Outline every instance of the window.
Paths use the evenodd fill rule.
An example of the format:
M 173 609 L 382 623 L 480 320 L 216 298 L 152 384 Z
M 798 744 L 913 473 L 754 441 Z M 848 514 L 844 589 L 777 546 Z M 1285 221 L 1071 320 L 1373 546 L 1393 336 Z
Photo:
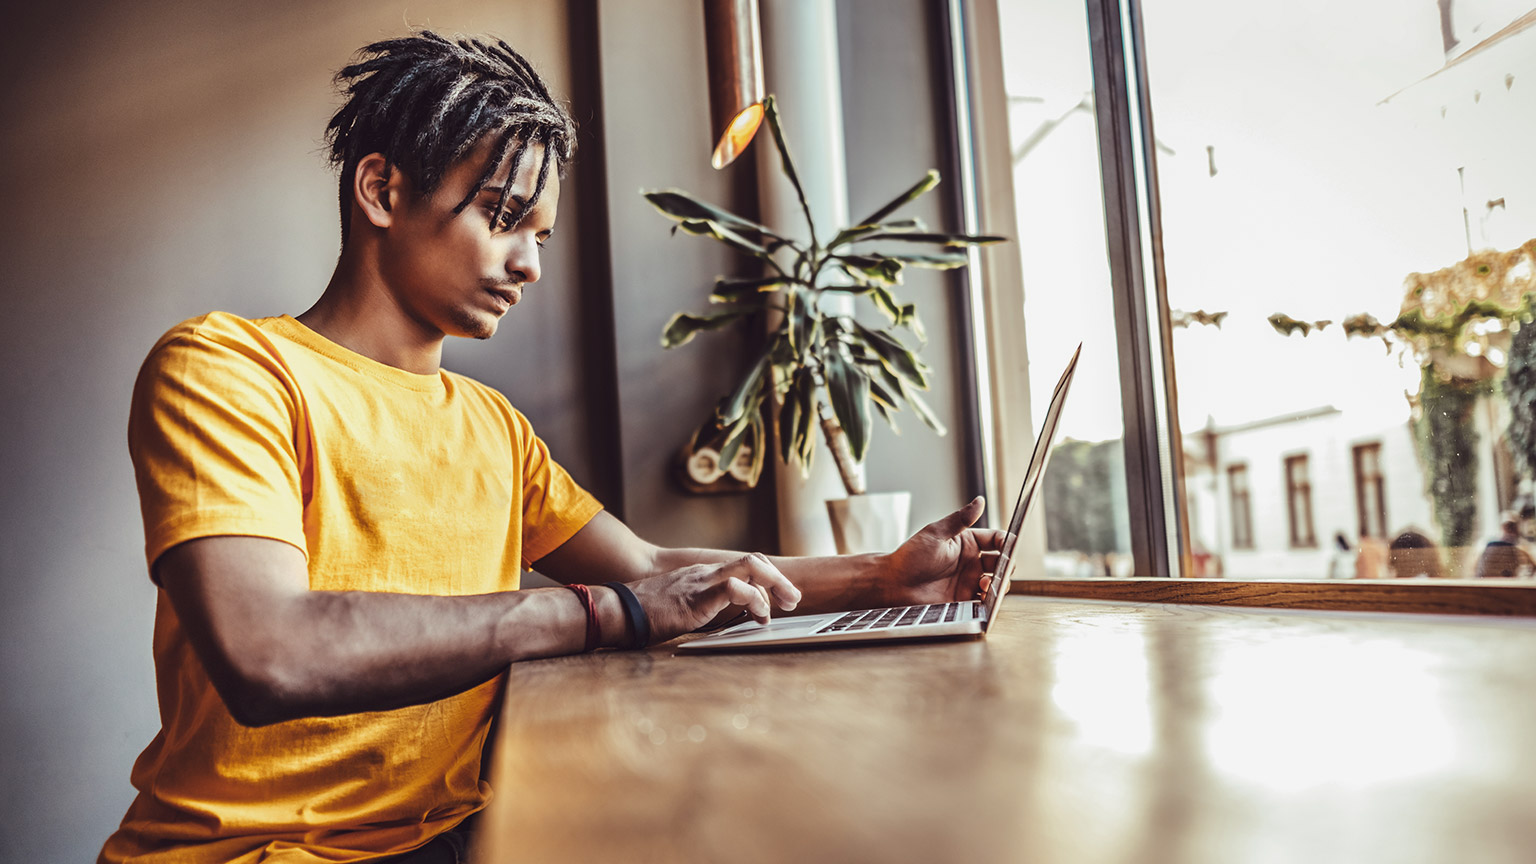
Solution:
M 1246 465 L 1232 465 L 1227 468 L 1232 532 L 1232 546 L 1236 549 L 1253 549 L 1250 492 L 1248 482 L 1248 470 Z
M 1020 352 L 997 365 L 1027 369 L 1026 388 L 1016 397 L 1028 403 L 1028 430 L 1002 431 L 996 440 L 1023 446 L 1015 464 L 1025 463 L 1061 371 L 1081 342 L 1082 352 L 1042 489 L 1046 531 L 1043 576 L 1132 575 L 1131 517 L 1125 485 L 1127 466 L 1123 445 L 1123 416 L 1115 310 L 1105 240 L 1088 28 L 1080 0 L 1005 0 L 997 5 L 999 36 L 1009 50 L 1002 56 L 1011 216 L 1023 291 L 1000 302 L 1007 315 L 990 315 L 990 323 L 1015 320 L 1015 328 L 995 330 L 998 349 Z M 1001 490 L 1016 488 L 1018 477 L 1001 477 Z M 981 225 L 988 233 L 1007 233 L 993 220 Z
M 1359 537 L 1386 538 L 1387 532 L 1386 500 L 1380 463 L 1381 443 L 1369 443 L 1355 446 L 1352 450 L 1354 471 Z
M 1285 461 L 1286 493 L 1288 519 L 1290 534 L 1290 545 L 1294 548 L 1314 548 L 1317 544 L 1313 525 L 1312 492 L 1309 477 L 1309 460 L 1306 454 L 1287 457 Z
M 1372 549 L 1409 530 L 1430 536 L 1454 577 L 1497 530 L 1499 510 L 1528 508 L 1536 482 L 1535 386 L 1536 327 L 1519 326 L 1519 308 L 1536 290 L 1536 166 L 1521 147 L 1536 111 L 1536 11 L 1521 3 L 1452 1 L 1420 8 L 1386 0 L 1340 0 L 1322 20 L 1313 9 L 1194 0 L 952 0 L 967 15 L 971 115 L 981 160 L 1010 166 L 1017 151 L 1032 154 L 1086 110 L 1094 113 L 1104 237 L 1076 231 L 1052 243 L 1052 255 L 1093 262 L 1102 248 L 1111 282 L 1129 538 L 1136 577 L 1221 575 L 1233 580 L 1318 578 L 1346 571 L 1356 549 L 1319 549 L 1317 535 L 1368 538 Z M 1043 31 L 1075 14 L 1089 19 L 1092 88 L 1077 102 L 1041 103 L 1034 75 L 999 93 L 1008 64 L 1078 63 L 1082 44 L 1057 36 L 1023 50 L 995 20 L 1010 13 Z M 1021 342 L 1001 372 L 1055 365 Z M 995 121 L 1033 111 L 1046 116 L 1024 139 Z M 974 183 L 984 212 L 998 174 L 982 166 Z M 1536 602 L 1477 600 L 1463 608 L 1536 610 Z M 987 295 L 996 309 L 1007 286 L 991 278 Z M 1027 327 L 1040 328 L 1039 313 L 1027 310 Z

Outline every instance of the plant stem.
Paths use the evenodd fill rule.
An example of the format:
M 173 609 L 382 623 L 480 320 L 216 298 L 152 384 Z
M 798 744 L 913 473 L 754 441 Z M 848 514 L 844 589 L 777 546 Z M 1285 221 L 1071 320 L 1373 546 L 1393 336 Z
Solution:
M 848 445 L 846 433 L 836 419 L 828 413 L 825 403 L 817 399 L 817 408 L 820 422 L 828 448 L 833 457 L 848 496 L 865 494 L 866 489 L 863 479 L 859 474 Z

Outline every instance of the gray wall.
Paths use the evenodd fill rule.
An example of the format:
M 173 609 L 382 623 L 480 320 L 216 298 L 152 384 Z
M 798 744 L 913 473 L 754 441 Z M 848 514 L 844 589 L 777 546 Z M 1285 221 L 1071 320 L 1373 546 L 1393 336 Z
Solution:
M 64 0 L 17 9 L 0 33 L 0 347 L 0 643 L 0 742 L 0 861 L 91 861 L 132 798 L 128 768 L 158 728 L 150 650 L 154 590 L 144 574 L 141 528 L 124 439 L 129 392 L 138 363 L 158 335 L 179 320 L 217 308 L 251 316 L 302 312 L 324 286 L 339 249 L 334 180 L 321 157 L 321 131 L 336 103 L 329 78 L 359 46 L 418 24 L 447 32 L 494 32 L 526 52 L 563 93 L 572 77 L 565 2 L 273 0 L 262 4 L 172 0 L 73 3 Z M 639 534 L 659 542 L 770 549 L 772 508 L 761 494 L 710 500 L 683 495 L 667 477 L 672 454 L 733 380 L 743 360 L 739 339 L 702 339 L 669 353 L 657 344 L 661 324 L 678 309 L 701 306 L 712 278 L 740 265 L 706 240 L 667 236 L 667 222 L 638 196 L 639 187 L 677 186 L 732 206 L 752 206 L 751 165 L 716 173 L 708 168 L 701 25 L 696 0 L 600 0 L 602 117 L 574 105 L 578 121 L 602 119 L 609 147 L 585 146 L 561 203 L 561 231 L 546 253 L 545 276 L 490 342 L 450 345 L 445 364 L 501 388 L 532 420 L 562 462 L 590 489 L 619 488 L 598 470 L 622 450 L 622 508 Z M 864 17 L 843 38 L 853 211 L 869 210 L 938 161 L 942 145 L 930 92 L 925 2 L 845 2 Z M 959 446 L 908 420 L 900 439 L 879 432 L 871 455 L 871 488 L 914 490 L 914 520 L 932 519 L 959 501 Z M 581 236 L 580 189 L 599 167 L 605 174 L 619 419 L 611 430 L 586 387 L 588 314 L 611 285 L 587 264 L 595 239 Z M 926 356 L 950 380 L 946 286 L 916 279 L 906 293 L 922 303 L 933 340 Z M 931 401 L 953 428 L 953 399 L 942 383 Z M 942 225 L 937 198 L 920 214 Z
M 839 29 L 848 174 L 850 219 L 860 219 L 887 203 L 934 167 L 944 175 L 940 186 L 900 213 L 921 218 L 934 230 L 959 231 L 950 217 L 958 179 L 949 170 L 947 103 L 941 98 L 938 76 L 943 60 L 934 45 L 941 4 L 930 0 L 839 0 Z M 934 369 L 932 390 L 922 395 L 950 432 L 942 439 L 907 411 L 898 416 L 899 436 L 878 420 L 866 462 L 870 492 L 911 490 L 913 529 L 947 514 L 982 491 L 965 489 L 964 450 L 960 403 L 954 296 L 962 289 L 954 273 L 910 269 L 898 294 L 902 301 L 916 303 L 929 337 L 921 356 Z M 899 334 L 910 345 L 917 344 L 904 330 Z M 877 315 L 870 320 L 884 325 L 885 319 Z

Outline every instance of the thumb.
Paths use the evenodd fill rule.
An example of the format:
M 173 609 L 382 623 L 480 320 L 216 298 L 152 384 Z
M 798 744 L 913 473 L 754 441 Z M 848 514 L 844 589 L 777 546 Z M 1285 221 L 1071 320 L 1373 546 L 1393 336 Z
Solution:
M 976 523 L 985 509 L 985 500 L 983 496 L 977 496 L 968 503 L 945 517 L 935 522 L 931 526 L 947 538 L 955 536 Z

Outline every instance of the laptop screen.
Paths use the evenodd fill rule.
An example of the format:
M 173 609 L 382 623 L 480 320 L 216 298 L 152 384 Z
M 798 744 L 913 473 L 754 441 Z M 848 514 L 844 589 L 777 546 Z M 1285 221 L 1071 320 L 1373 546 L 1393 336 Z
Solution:
M 996 571 L 984 601 L 988 625 L 995 618 L 1002 597 L 1007 594 L 1016 563 L 1014 556 L 1015 548 L 1023 524 L 1047 465 L 1062 409 L 1081 350 L 1081 343 L 1074 353 L 1056 386 L 1032 454 L 1018 498 L 1007 528 Z

